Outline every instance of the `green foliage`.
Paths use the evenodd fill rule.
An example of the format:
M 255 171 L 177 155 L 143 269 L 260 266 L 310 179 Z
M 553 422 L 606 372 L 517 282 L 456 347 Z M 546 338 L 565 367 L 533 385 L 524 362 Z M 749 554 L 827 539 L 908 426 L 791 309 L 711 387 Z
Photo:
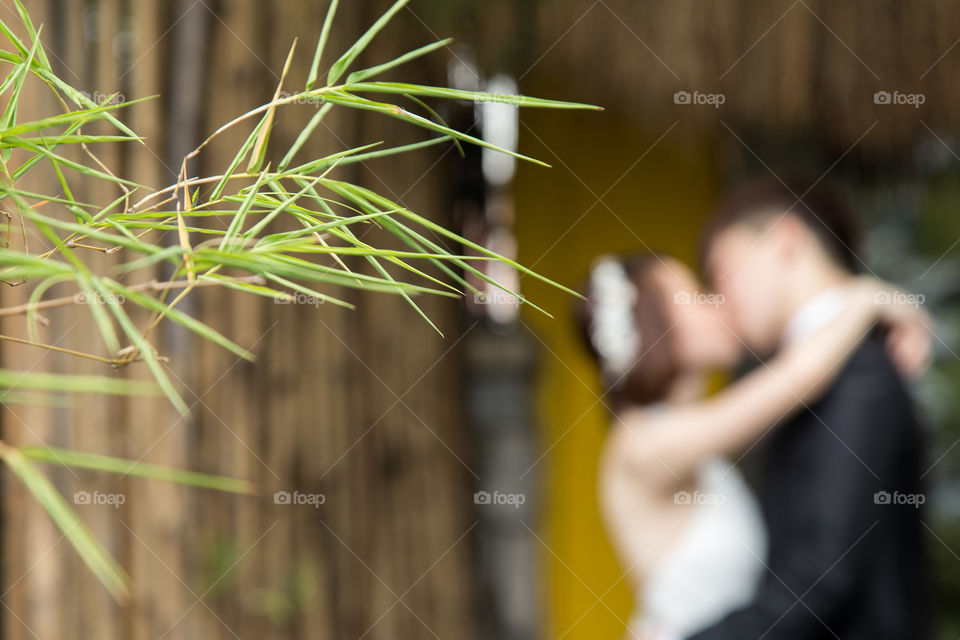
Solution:
M 15 3 L 28 39 L 23 42 L 6 23 L 0 27 L 10 46 L 0 49 L 0 63 L 10 68 L 0 87 L 6 106 L 0 117 L 0 195 L 7 218 L 6 242 L 0 249 L 0 285 L 23 285 L 30 293 L 27 305 L 0 308 L 1 315 L 25 314 L 31 335 L 0 338 L 99 362 L 116 370 L 140 362 L 152 375 L 153 385 L 104 376 L 62 376 L 0 369 L 0 395 L 18 390 L 134 394 L 163 393 L 182 414 L 189 411 L 149 338 L 159 321 L 171 321 L 251 361 L 254 355 L 176 307 L 194 288 L 219 285 L 239 292 L 290 300 L 292 290 L 348 307 L 352 305 L 321 291 L 331 286 L 357 288 L 400 296 L 429 323 L 415 299 L 422 295 L 460 296 L 475 290 L 459 272 L 466 271 L 496 285 L 474 263 L 496 259 L 575 295 L 572 291 L 462 237 L 371 190 L 333 177 L 337 168 L 357 162 L 393 156 L 446 142 L 480 144 L 531 162 L 541 163 L 448 127 L 422 99 L 494 100 L 522 107 L 576 109 L 597 107 L 517 96 L 502 96 L 372 79 L 446 45 L 448 39 L 429 44 L 381 64 L 348 72 L 366 47 L 408 0 L 399 0 L 333 63 L 324 83 L 318 73 L 338 3 L 330 3 L 304 90 L 288 95 L 282 91 L 295 49 L 290 52 L 273 100 L 226 123 L 184 159 L 177 183 L 157 191 L 112 174 L 94 153 L 101 145 L 145 142 L 120 121 L 118 112 L 137 101 L 97 103 L 55 75 L 39 35 L 19 0 Z M 120 600 L 128 592 L 126 575 L 33 463 L 42 462 L 236 492 L 251 492 L 248 483 L 96 455 L 42 447 L 13 448 L 0 442 L 0 456 L 39 501 L 102 583 Z M 301 148 L 324 117 L 335 107 L 373 112 L 420 128 L 433 135 L 419 143 L 387 148 L 375 143 L 316 158 L 302 158 Z M 100 344 L 91 339 L 90 352 L 77 352 L 40 342 L 34 329 L 40 310 L 83 302 L 97 326 Z M 254 126 L 221 176 L 188 177 L 186 164 L 222 133 L 247 124 Z M 305 102 L 317 103 L 319 109 L 288 150 L 275 168 L 266 163 L 270 131 L 285 106 Z M 20 100 L 27 81 L 41 83 L 53 93 L 64 112 L 32 121 L 21 121 Z M 77 182 L 109 184 L 117 193 L 108 203 L 82 202 L 73 196 Z M 19 186 L 30 173 L 51 168 L 59 188 L 56 193 L 34 193 Z M 371 224 L 393 235 L 407 251 L 374 247 L 359 238 Z M 128 282 L 131 273 L 164 262 L 173 274 L 168 282 Z M 376 276 L 350 271 L 340 256 L 362 256 L 373 266 Z M 98 252 L 120 255 L 120 262 L 106 271 L 94 268 L 87 257 Z M 457 255 L 428 237 L 439 237 L 479 255 Z M 72 286 L 75 295 L 43 299 L 51 287 Z M 150 320 L 141 327 L 133 319 L 132 308 L 147 310 Z M 179 244 L 168 247 L 162 236 L 175 229 Z M 408 275 L 409 281 L 399 280 L 388 273 L 387 265 Z M 27 244 L 37 234 L 46 241 L 40 249 Z M 84 129 L 111 130 L 101 135 L 85 135 Z M 337 267 L 318 262 L 330 254 Z

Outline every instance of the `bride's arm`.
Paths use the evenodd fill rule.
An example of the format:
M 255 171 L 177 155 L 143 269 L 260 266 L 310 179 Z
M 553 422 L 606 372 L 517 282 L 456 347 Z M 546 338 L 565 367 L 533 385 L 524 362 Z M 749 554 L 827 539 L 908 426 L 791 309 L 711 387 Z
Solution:
M 835 320 L 808 339 L 786 346 L 774 357 L 716 395 L 684 406 L 671 407 L 654 413 L 628 409 L 616 417 L 627 428 L 620 430 L 620 452 L 640 468 L 669 481 L 692 469 L 708 456 L 734 452 L 760 437 L 783 418 L 820 397 L 829 386 L 875 322 L 885 317 L 901 323 L 911 312 L 903 305 L 888 308 L 875 303 L 876 295 L 882 284 L 872 279 L 854 278 L 848 285 L 848 305 Z

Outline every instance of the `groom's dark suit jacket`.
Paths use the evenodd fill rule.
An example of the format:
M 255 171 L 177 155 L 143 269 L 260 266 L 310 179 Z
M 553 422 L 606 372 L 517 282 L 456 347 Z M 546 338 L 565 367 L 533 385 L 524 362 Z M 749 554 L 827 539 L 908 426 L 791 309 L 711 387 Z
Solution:
M 770 535 L 768 570 L 754 602 L 692 638 L 699 640 L 924 640 L 930 637 L 921 509 L 906 503 L 920 493 L 920 434 L 908 395 L 878 336 L 874 335 L 859 347 L 824 398 L 770 434 L 762 504 Z

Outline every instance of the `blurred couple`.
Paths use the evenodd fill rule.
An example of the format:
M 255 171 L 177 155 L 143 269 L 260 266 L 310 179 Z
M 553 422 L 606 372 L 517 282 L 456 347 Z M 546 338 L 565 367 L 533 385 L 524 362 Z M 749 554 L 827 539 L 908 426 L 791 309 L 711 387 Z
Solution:
M 727 198 L 707 225 L 701 255 L 709 294 L 690 269 L 668 255 L 602 256 L 594 262 L 577 315 L 581 334 L 602 372 L 613 416 L 601 459 L 599 483 L 602 514 L 637 600 L 626 638 L 641 640 L 926 640 L 930 633 L 920 485 L 921 435 L 904 380 L 922 372 L 932 348 L 928 320 L 905 293 L 877 279 L 859 275 L 852 221 L 841 197 L 825 188 L 760 181 L 746 184 Z M 732 461 L 762 440 L 765 465 L 757 497 Z M 711 372 L 732 369 L 745 353 L 761 361 L 756 367 L 711 396 L 706 393 Z

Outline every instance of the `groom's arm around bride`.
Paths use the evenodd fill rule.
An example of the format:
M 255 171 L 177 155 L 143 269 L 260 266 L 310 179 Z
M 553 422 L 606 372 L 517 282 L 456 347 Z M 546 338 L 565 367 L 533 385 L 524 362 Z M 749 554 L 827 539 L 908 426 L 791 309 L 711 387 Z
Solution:
M 919 481 L 919 435 L 910 400 L 879 339 L 872 337 L 861 346 L 826 397 L 776 432 L 770 446 L 765 501 L 771 544 L 767 575 L 753 604 L 724 618 L 719 624 L 693 637 L 697 640 L 724 640 L 838 638 L 845 640 L 928 637 L 925 611 L 927 598 L 919 503 L 923 502 Z

